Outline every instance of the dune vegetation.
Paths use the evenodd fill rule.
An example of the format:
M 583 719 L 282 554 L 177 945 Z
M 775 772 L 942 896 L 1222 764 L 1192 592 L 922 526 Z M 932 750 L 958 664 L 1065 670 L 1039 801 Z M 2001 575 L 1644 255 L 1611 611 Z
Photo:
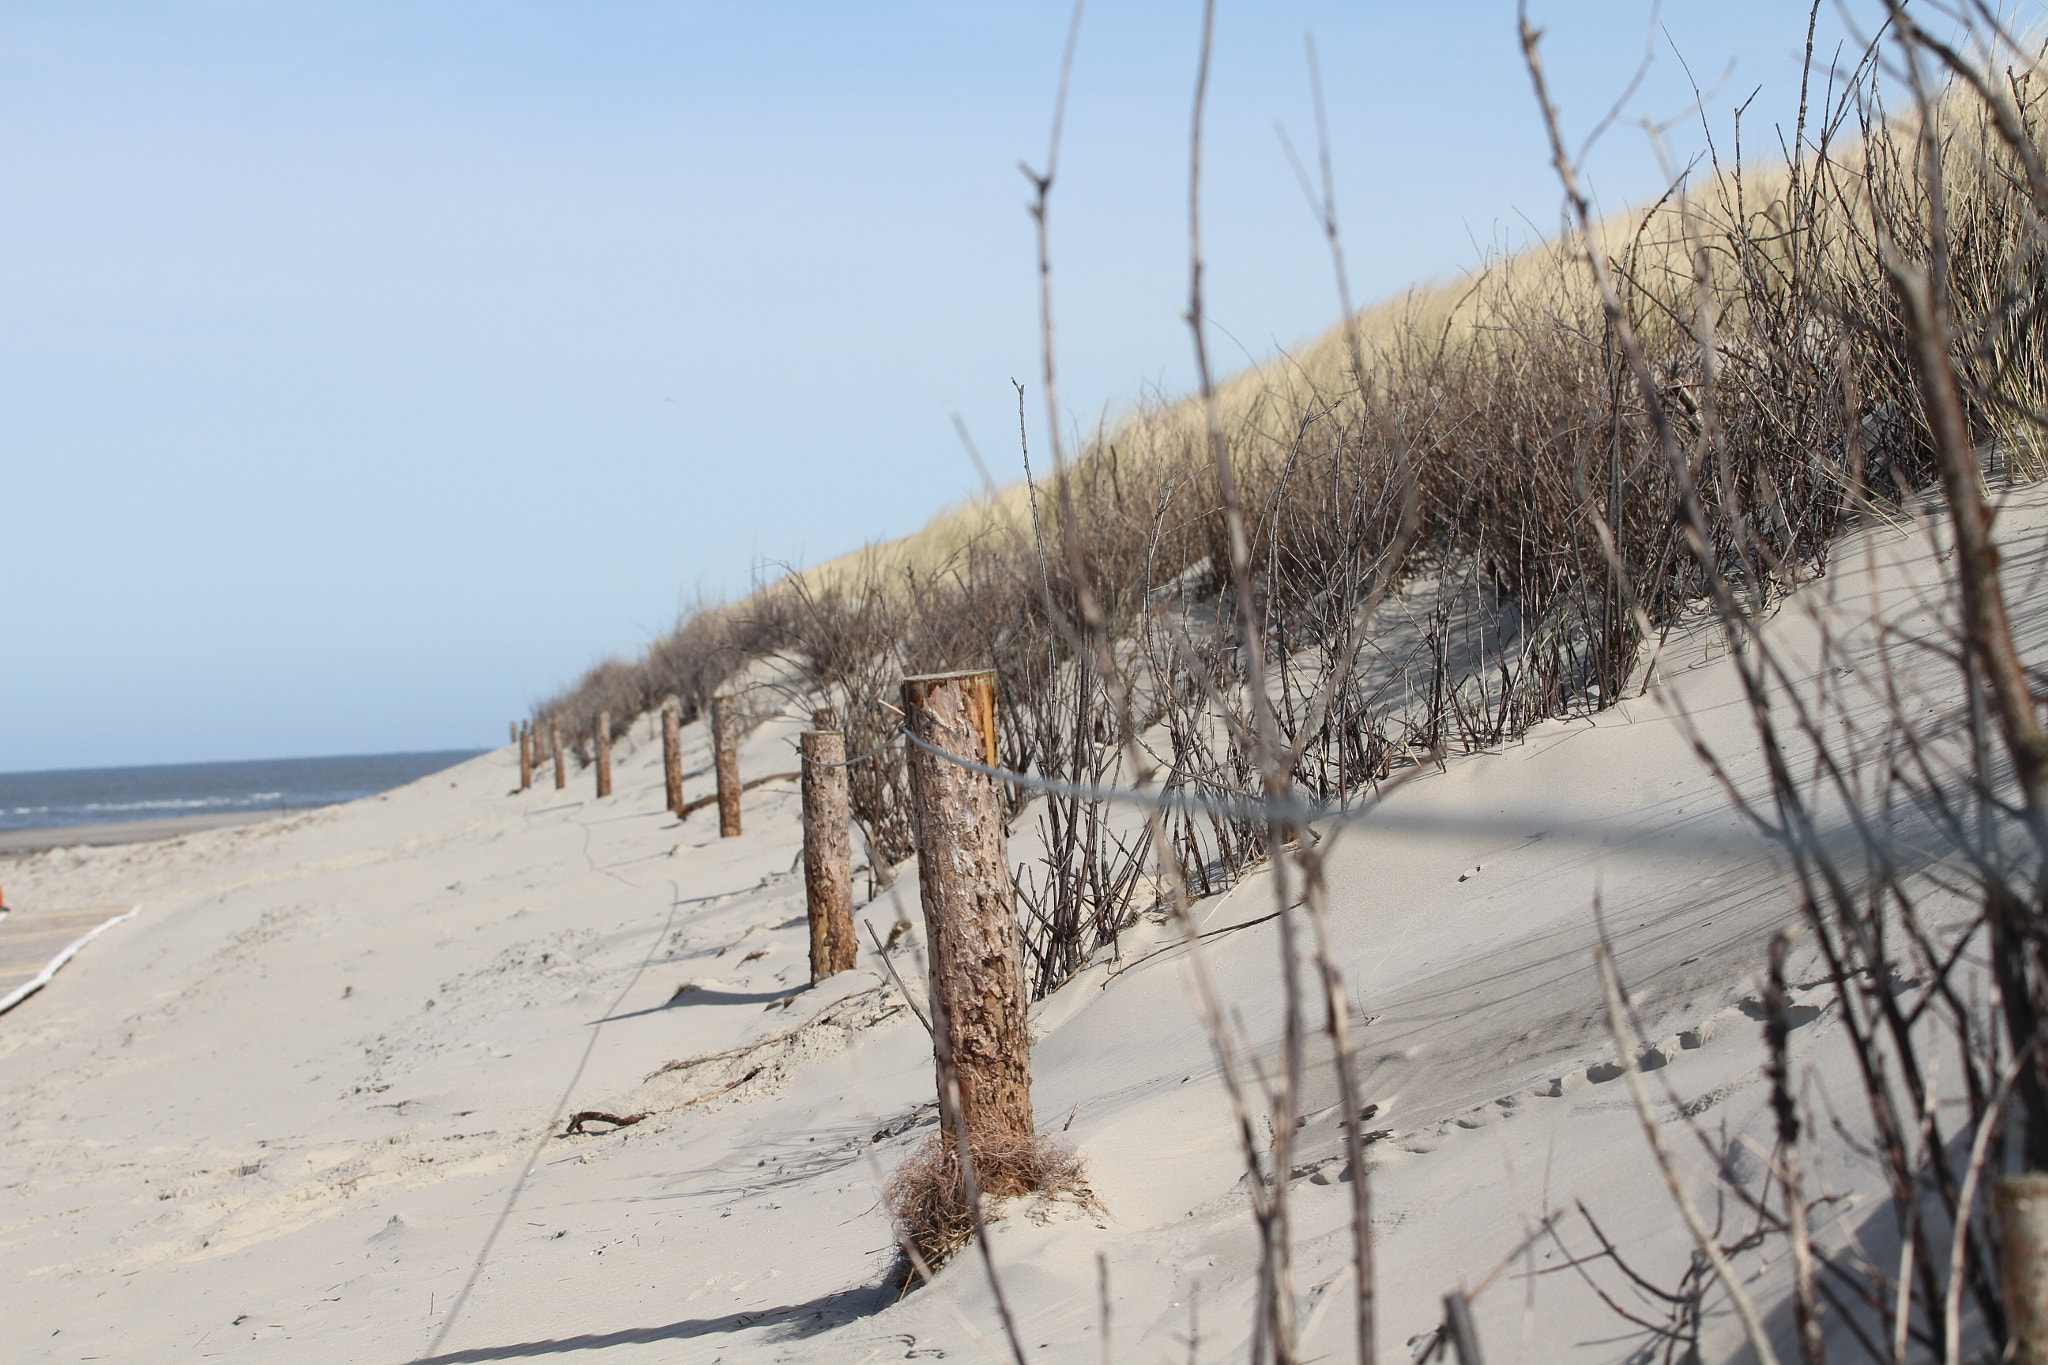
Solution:
M 1253 613 L 1294 785 L 1340 804 L 1415 763 L 1512 739 L 1537 720 L 1600 710 L 1643 684 L 1656 635 L 1712 594 L 1682 506 L 1690 483 L 1710 557 L 1759 610 L 1802 577 L 1820 573 L 1845 521 L 1896 506 L 1935 477 L 1934 448 L 1913 368 L 1911 329 L 1885 257 L 1940 258 L 1969 427 L 2000 471 L 2035 472 L 2048 372 L 2040 335 L 2040 243 L 2023 154 L 2001 139 L 1993 109 L 1969 89 L 1951 89 L 1929 105 L 1938 164 L 1923 163 L 1919 111 L 1887 106 L 1876 47 L 1801 108 L 1800 162 L 1751 167 L 1732 157 L 1695 169 L 1656 202 L 1361 311 L 1305 347 L 1217 383 L 1213 394 L 1147 404 L 1066 457 L 1038 452 L 1037 476 L 940 513 L 921 532 L 782 577 L 734 604 L 699 603 L 638 659 L 604 662 L 534 712 L 585 760 L 599 711 L 623 735 L 636 717 L 673 699 L 687 720 L 760 658 L 796 660 L 818 704 L 836 706 L 855 754 L 889 740 L 895 680 L 907 672 L 993 665 L 1000 679 L 1006 763 L 1021 771 L 1110 782 L 1131 775 L 1113 743 L 1123 693 L 1140 731 L 1160 735 L 1157 781 L 1168 790 L 1250 793 L 1258 787 L 1239 611 Z M 1256 825 L 1185 821 L 1171 833 L 1186 877 L 1214 890 L 1263 845 Z M 885 863 L 910 855 L 900 756 L 885 755 L 856 778 L 856 816 Z M 1126 898 L 1108 906 L 1068 904 L 1040 989 L 1052 988 L 1129 912 Z M 1127 886 L 1143 849 L 1080 848 L 1068 883 Z M 1590 241 L 1655 385 L 1645 393 L 1586 268 Z M 2037 130 L 2045 92 L 2024 68 L 1996 89 L 2027 129 Z M 1235 571 L 1211 423 L 1234 479 L 1248 544 Z M 1082 642 L 1088 633 L 1115 642 L 1112 680 Z M 1661 455 L 1667 427 L 1691 465 L 1682 475 Z M 1946 209 L 1938 254 L 1928 208 L 1934 194 Z
M 1984 490 L 2041 473 L 2047 394 L 2043 78 L 2027 50 L 1977 7 L 1960 50 L 1922 31 L 1895 5 L 1885 34 L 1849 68 L 1815 73 L 1785 123 L 1791 162 L 1757 167 L 1722 147 L 1651 205 L 1591 222 L 1559 130 L 1550 130 L 1573 227 L 1564 236 L 1347 317 L 1314 343 L 1214 385 L 1140 409 L 1076 450 L 1031 452 L 1033 477 L 943 514 L 918 534 L 780 578 L 740 602 L 694 610 L 638 661 L 606 663 L 536 712 L 586 744 L 600 709 L 617 729 L 672 699 L 689 718 L 718 691 L 762 685 L 772 658 L 784 692 L 836 710 L 852 753 L 854 817 L 880 870 L 914 851 L 893 697 L 904 674 L 992 666 L 998 678 L 1004 768 L 1076 786 L 1041 798 L 1013 787 L 1013 811 L 1042 798 L 1043 866 L 1019 882 L 1029 985 L 1046 996 L 1149 910 L 1216 893 L 1256 865 L 1298 865 L 1310 922 L 1320 925 L 1312 822 L 1245 803 L 1284 797 L 1325 813 L 1368 803 L 1407 774 L 1514 740 L 1544 720 L 1602 712 L 1656 685 L 1660 643 L 1688 621 L 1724 635 L 1767 763 L 1761 791 L 1729 792 L 1780 847 L 1795 913 L 1825 956 L 1855 1043 L 1911 1270 L 1825 1261 L 1861 1294 L 1827 1302 L 1870 1340 L 1920 1338 L 1955 1360 L 1963 1322 L 1999 1338 L 2023 1309 L 1991 1253 L 1961 1254 L 1969 1227 L 1988 1223 L 1989 1171 L 2048 1171 L 2048 981 L 2038 909 L 2048 825 L 2048 747 L 2013 639 Z M 1880 758 L 1762 642 L 1759 626 L 1790 593 L 1825 576 L 1845 529 L 1928 515 L 1954 525 L 1946 605 L 1912 643 L 1961 664 L 1965 709 L 1922 713 L 1895 692 Z M 1344 997 L 1326 957 L 1321 988 L 1289 976 L 1288 1066 L 1233 1095 L 1274 1118 L 1273 1153 L 1245 1152 L 1268 1262 L 1255 1359 L 1292 1359 L 1285 1181 L 1259 1185 L 1263 1161 L 1286 1170 L 1300 1020 L 1323 1011 L 1340 1078 L 1349 1075 Z M 1795 1337 L 1806 1360 L 1821 1358 L 1819 1275 L 1797 1168 L 1800 1105 L 1779 1073 L 1779 1166 L 1751 1199 L 1761 1237 L 1790 1239 Z M 1922 1080 L 1933 1048 L 1962 1057 L 1974 1156 L 1959 1174 Z M 1760 1358 L 1775 1358 L 1721 1247 L 1680 1197 L 1700 1252 L 1689 1290 L 1718 1279 Z M 1952 846 L 1910 874 L 1893 857 L 1889 820 L 1902 806 L 1926 812 Z M 1088 791 L 1131 785 L 1208 800 L 1121 822 Z M 1977 907 L 1973 918 L 1937 931 L 1915 918 L 1920 877 Z M 1361 1357 L 1371 1354 L 1369 1199 L 1354 1215 Z M 1966 952 L 1988 951 L 1995 1007 L 1959 987 Z M 1820 809 L 1845 814 L 1862 844 L 1852 855 L 1821 834 Z M 1941 998 L 1905 1019 L 1891 984 L 1910 978 Z M 1609 1017 L 1623 1046 L 1626 997 L 1609 971 Z M 1349 1120 L 1349 1170 L 1364 1170 L 1357 1118 Z M 1232 1057 L 1220 1010 L 1211 1021 L 1226 1074 Z M 1524 33 L 1540 98 L 1540 47 Z M 1782 1015 L 1782 943 L 1771 960 Z

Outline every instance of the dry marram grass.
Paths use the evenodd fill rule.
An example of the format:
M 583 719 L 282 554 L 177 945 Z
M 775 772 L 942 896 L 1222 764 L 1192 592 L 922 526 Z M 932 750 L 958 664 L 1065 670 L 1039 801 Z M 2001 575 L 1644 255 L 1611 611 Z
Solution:
M 905 1159 L 890 1180 L 886 1198 L 900 1235 L 934 1272 L 973 1239 L 974 1217 L 966 1202 L 957 1144 L 935 1133 Z M 1093 1210 L 1095 1198 L 1086 1182 L 1084 1164 L 1077 1154 L 1048 1137 L 1037 1135 L 1027 1141 L 978 1141 L 973 1172 L 984 1196 L 983 1221 L 1001 1218 L 1003 1201 L 1030 1196 L 1041 1200 L 1068 1199 Z M 912 1267 L 906 1266 L 905 1284 Z

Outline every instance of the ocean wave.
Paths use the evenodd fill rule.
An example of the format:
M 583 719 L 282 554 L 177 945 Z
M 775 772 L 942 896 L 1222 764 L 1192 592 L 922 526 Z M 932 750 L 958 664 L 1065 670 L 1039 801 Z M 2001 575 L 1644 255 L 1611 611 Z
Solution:
M 209 809 L 234 808 L 260 803 L 265 805 L 282 800 L 282 793 L 270 792 L 233 796 L 181 799 L 167 799 L 124 802 L 87 802 L 71 808 L 79 811 L 112 812 L 170 810 L 201 811 Z
M 412 781 L 473 756 L 468 751 L 327 757 L 0 774 L 0 829 L 32 828 L 211 815 L 250 817 L 285 810 L 298 811 L 359 799 Z

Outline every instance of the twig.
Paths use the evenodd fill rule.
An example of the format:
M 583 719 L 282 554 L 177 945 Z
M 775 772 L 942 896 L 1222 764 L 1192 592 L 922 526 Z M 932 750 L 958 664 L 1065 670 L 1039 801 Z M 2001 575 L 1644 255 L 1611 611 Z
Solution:
M 908 1006 L 929 1035 L 933 1033 L 932 1021 L 918 1005 L 913 995 L 898 973 L 884 946 L 876 934 L 871 921 L 863 920 L 875 949 L 876 954 Z
M 830 1013 L 867 996 L 876 994 L 884 989 L 880 984 L 842 997 L 821 1008 L 818 1012 L 802 1023 L 751 1043 L 744 1044 L 718 1052 L 670 1061 L 652 1072 L 644 1079 L 651 1080 L 655 1076 L 741 1056 L 784 1042 L 824 1019 Z
M 1475 1325 L 1471 1317 L 1468 1297 L 1462 1292 L 1453 1291 L 1442 1298 L 1445 1317 L 1444 1332 L 1457 1352 L 1460 1365 L 1483 1365 L 1483 1357 Z
M 1249 920 L 1199 932 L 1198 939 L 1205 940 L 1271 921 L 1278 918 L 1282 911 L 1275 911 Z M 1112 978 L 1123 974 L 1162 954 L 1186 947 L 1186 942 L 1182 940 L 1166 944 L 1149 952 L 1127 964 L 1118 967 L 1109 974 Z
M 1944 1336 L 1944 1361 L 1960 1361 L 1961 1293 L 1966 1276 L 1963 1257 L 1970 1227 L 1970 1214 L 1976 1188 L 1985 1166 L 1987 1149 L 2016 1079 L 2029 1060 L 2034 1044 L 2018 1049 L 1999 1078 L 1998 1088 L 1979 1120 L 1971 1143 L 1952 1233 L 1943 1320 Z
M 763 1069 L 762 1065 L 757 1065 L 740 1077 L 712 1091 L 675 1106 L 678 1110 L 696 1106 L 733 1090 L 758 1076 Z
M 1662 1135 L 1647 1088 L 1642 1081 L 1626 1018 L 1626 1006 L 1604 929 L 1595 957 L 1606 1005 L 1607 1024 L 1632 1099 L 1647 1140 L 1671 1196 L 1702 1256 L 1706 1259 L 1727 1294 L 1760 1365 L 1780 1365 L 1756 1305 L 1738 1281 L 1729 1262 L 1684 1185 Z
M 1785 963 L 1793 933 L 1788 927 L 1772 938 L 1763 1004 L 1767 1015 L 1765 1028 L 1766 1062 L 1778 1132 L 1778 1154 L 1794 1268 L 1794 1313 L 1803 1365 L 1822 1365 L 1826 1353 L 1815 1296 L 1815 1264 L 1805 1202 L 1800 1145 L 1801 1125 L 1792 1088 L 1789 1049 L 1790 1018 Z

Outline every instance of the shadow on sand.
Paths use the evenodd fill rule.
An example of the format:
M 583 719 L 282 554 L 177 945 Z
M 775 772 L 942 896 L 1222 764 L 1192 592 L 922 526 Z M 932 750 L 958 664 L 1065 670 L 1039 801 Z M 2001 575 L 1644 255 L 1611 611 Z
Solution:
M 620 1014 L 610 1015 L 591 1022 L 590 1027 L 696 1005 L 765 1005 L 785 1001 L 810 989 L 807 984 L 763 992 L 733 992 L 712 988 L 695 988 L 673 997 L 662 1004 Z
M 622 1346 L 677 1341 L 740 1331 L 768 1324 L 770 1340 L 793 1340 L 812 1336 L 879 1311 L 895 1301 L 896 1291 L 886 1282 L 843 1289 L 802 1304 L 735 1313 L 716 1318 L 688 1319 L 664 1325 L 492 1346 L 477 1347 L 416 1359 L 411 1365 L 456 1365 L 543 1357 Z

